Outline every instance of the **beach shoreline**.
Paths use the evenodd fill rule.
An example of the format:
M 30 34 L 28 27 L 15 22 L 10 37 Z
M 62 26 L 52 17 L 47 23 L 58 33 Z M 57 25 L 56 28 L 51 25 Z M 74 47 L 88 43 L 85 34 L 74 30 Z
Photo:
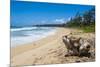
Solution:
M 36 41 L 23 45 L 11 48 L 11 66 L 22 65 L 22 66 L 25 65 L 32 65 L 47 64 L 51 64 L 64 63 L 68 63 L 75 62 L 76 59 L 79 59 L 79 57 L 73 57 L 65 58 L 64 56 L 66 52 L 67 48 L 66 50 L 64 43 L 62 41 L 62 36 L 67 35 L 72 35 L 73 32 L 74 34 L 74 36 L 78 37 L 82 36 L 80 37 L 86 37 L 87 39 L 87 36 L 90 37 L 92 36 L 95 37 L 95 35 L 91 33 L 82 33 L 82 31 L 80 30 L 75 29 L 63 28 L 59 28 L 55 29 L 57 30 L 55 34 L 51 35 L 48 36 L 37 41 Z M 89 61 L 94 61 L 94 59 L 90 59 Z M 86 57 L 85 59 L 87 59 Z
M 56 28 L 56 32 L 54 34 L 49 35 L 45 37 L 38 40 L 32 42 L 29 42 L 25 44 L 21 44 L 15 47 L 11 47 L 11 50 L 12 52 L 11 52 L 11 57 L 13 53 L 15 54 L 13 56 L 16 55 L 18 53 L 19 54 L 20 52 L 24 52 L 26 50 L 20 51 L 22 49 L 26 48 L 27 51 L 29 49 L 29 50 L 38 47 L 38 46 L 42 46 L 42 45 L 40 45 L 42 43 L 42 44 L 45 44 L 46 43 L 49 41 L 47 39 L 49 39 L 50 40 L 51 37 L 51 41 L 53 39 L 53 37 L 56 38 L 57 36 L 55 35 L 61 31 L 61 28 Z M 65 33 L 65 36 L 67 33 Z M 32 48 L 30 48 L 31 46 Z M 18 51 L 18 50 L 20 50 Z M 56 37 L 55 36 L 56 36 Z M 47 40 L 47 41 L 46 41 Z M 29 47 L 29 48 L 28 47 Z M 14 51 L 14 52 L 13 52 Z M 17 52 L 16 51 L 17 51 Z
M 21 28 L 11 28 L 11 47 L 14 47 L 27 44 L 32 42 L 37 41 L 50 35 L 51 35 L 55 34 L 56 30 L 56 28 L 54 27 L 23 27 Z

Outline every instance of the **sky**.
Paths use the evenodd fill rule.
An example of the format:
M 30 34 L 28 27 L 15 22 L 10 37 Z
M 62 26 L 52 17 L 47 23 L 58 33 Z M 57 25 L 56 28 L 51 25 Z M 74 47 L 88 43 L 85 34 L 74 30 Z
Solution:
M 35 2 L 29 2 L 21 1 L 11 0 L 11 4 L 10 8 L 11 7 L 10 11 L 11 13 L 10 12 L 11 16 L 10 14 L 11 20 L 11 26 L 25 26 L 39 24 L 53 24 L 64 23 L 68 21 L 71 17 L 75 16 L 77 12 L 81 13 L 81 14 L 85 12 L 86 11 L 90 10 L 90 9 L 95 7 L 92 5 L 81 5 L 67 4 L 63 4 L 51 3 Z

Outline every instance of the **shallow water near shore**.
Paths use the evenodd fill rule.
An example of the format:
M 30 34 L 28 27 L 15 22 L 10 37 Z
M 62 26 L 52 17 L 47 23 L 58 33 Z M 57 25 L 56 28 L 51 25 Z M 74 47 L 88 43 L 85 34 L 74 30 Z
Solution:
M 20 28 L 11 28 L 11 47 L 15 47 L 19 45 L 22 45 L 28 43 L 33 42 L 46 37 L 49 35 L 52 35 L 56 32 L 56 28 L 52 27 L 24 27 Z

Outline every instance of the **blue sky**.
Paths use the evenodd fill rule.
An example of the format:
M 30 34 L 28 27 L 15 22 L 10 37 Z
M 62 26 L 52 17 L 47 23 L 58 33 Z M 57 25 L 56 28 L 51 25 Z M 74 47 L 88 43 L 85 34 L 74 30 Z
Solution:
M 88 10 L 89 10 L 95 6 L 84 5 L 64 4 L 49 3 L 35 2 L 30 2 L 18 1 L 12 0 L 11 3 L 11 25 L 14 26 L 21 26 L 39 24 L 45 24 L 43 23 L 48 24 L 55 23 L 53 24 L 59 23 L 63 23 L 67 21 L 72 17 L 75 16 L 76 13 L 79 12 L 82 14 L 84 12 Z

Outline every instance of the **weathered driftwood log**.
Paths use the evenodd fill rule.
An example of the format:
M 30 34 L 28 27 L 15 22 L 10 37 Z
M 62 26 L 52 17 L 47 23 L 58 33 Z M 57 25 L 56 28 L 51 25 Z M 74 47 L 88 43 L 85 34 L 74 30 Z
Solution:
M 64 56 L 85 56 L 89 55 L 89 51 L 91 46 L 90 47 L 90 43 L 86 40 L 80 37 L 81 38 L 69 37 L 66 35 L 67 36 L 63 36 L 63 41 L 68 51 L 66 55 Z
M 79 55 L 79 49 L 78 51 L 79 47 L 79 42 L 78 44 L 79 39 L 77 39 L 77 40 L 73 38 L 72 40 L 72 38 L 68 38 L 68 36 L 64 36 L 63 39 L 63 41 L 68 51 L 66 55 L 69 55 L 67 56 L 72 55 L 70 56 L 75 55 Z

